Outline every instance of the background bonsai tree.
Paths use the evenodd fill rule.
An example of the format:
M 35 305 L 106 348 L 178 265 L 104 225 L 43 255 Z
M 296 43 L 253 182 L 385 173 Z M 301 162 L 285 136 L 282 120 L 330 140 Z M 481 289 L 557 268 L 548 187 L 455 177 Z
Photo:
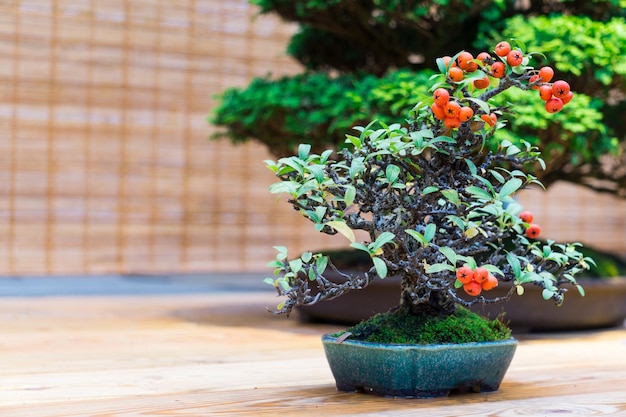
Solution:
M 519 147 L 522 139 L 542 148 L 547 162 L 545 170 L 531 171 L 547 186 L 561 179 L 626 198 L 626 121 L 623 115 L 626 110 L 626 8 L 623 0 L 565 1 L 452 0 L 448 1 L 346 0 L 250 0 L 265 13 L 276 13 L 286 20 L 300 24 L 300 29 L 291 41 L 287 51 L 307 68 L 305 73 L 280 79 L 256 78 L 246 89 L 230 89 L 225 91 L 211 121 L 225 129 L 219 134 L 239 143 L 252 138 L 263 143 L 278 157 L 294 153 L 302 138 L 317 152 L 344 146 L 344 133 L 353 125 L 365 125 L 373 117 L 388 124 L 406 118 L 415 97 L 426 93 L 426 81 L 436 70 L 434 58 L 460 50 L 480 50 L 494 44 L 494 35 L 517 39 L 553 58 L 557 77 L 567 79 L 578 94 L 567 112 L 549 117 L 539 111 L 541 104 L 513 89 L 501 96 L 503 100 L 516 101 L 516 115 L 503 114 L 511 128 L 489 137 L 486 146 L 493 151 L 504 138 Z
M 537 241 L 541 229 L 513 198 L 516 192 L 530 184 L 539 182 L 535 176 L 524 171 L 531 166 L 545 166 L 537 148 L 526 142 L 519 146 L 505 139 L 490 151 L 484 145 L 507 125 L 505 116 L 514 112 L 515 104 L 503 104 L 498 98 L 511 88 L 523 91 L 542 104 L 542 112 L 557 113 L 573 98 L 568 83 L 561 80 L 552 81 L 554 71 L 551 67 L 533 68 L 529 61 L 540 56 L 525 53 L 522 44 L 512 48 L 508 42 L 500 42 L 492 53 L 483 52 L 475 58 L 467 52 L 437 59 L 438 73 L 431 79 L 431 95 L 414 106 L 406 126 L 376 122 L 356 129 L 357 135 L 347 135 L 347 145 L 334 160 L 332 150 L 312 154 L 310 144 L 300 144 L 297 155 L 267 162 L 268 167 L 282 180 L 270 186 L 271 193 L 288 193 L 290 203 L 323 233 L 345 235 L 353 247 L 370 255 L 373 266 L 361 276 L 344 274 L 346 283 L 333 283 L 323 276 L 328 267 L 340 273 L 327 256 L 307 252 L 295 259 L 289 259 L 286 248 L 279 246 L 277 259 L 272 262 L 276 277 L 267 279 L 286 300 L 277 306 L 276 313 L 289 313 L 294 306 L 310 304 L 367 286 L 375 278 L 385 278 L 388 274 L 401 275 L 400 309 L 412 315 L 451 315 L 457 306 L 502 301 L 487 295 L 501 280 L 515 283 L 508 295 L 523 293 L 524 283 L 541 286 L 545 300 L 562 303 L 566 284 L 574 285 L 583 293 L 574 276 L 592 263 L 578 249 L 580 245 Z M 364 231 L 370 238 L 364 243 L 355 241 L 355 230 Z

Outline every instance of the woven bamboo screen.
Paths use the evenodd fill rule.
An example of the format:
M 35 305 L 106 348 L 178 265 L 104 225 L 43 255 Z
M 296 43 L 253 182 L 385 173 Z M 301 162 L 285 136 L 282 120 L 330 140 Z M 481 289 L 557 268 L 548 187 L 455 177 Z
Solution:
M 146 273 L 217 271 L 265 271 L 265 263 L 275 255 L 271 245 L 288 245 L 294 253 L 304 249 L 343 246 L 346 242 L 312 233 L 313 228 L 283 202 L 278 202 L 266 191 L 273 178 L 261 161 L 270 155 L 257 144 L 236 147 L 207 139 L 213 131 L 204 119 L 214 104 L 212 96 L 230 86 L 244 86 L 254 76 L 300 72 L 299 66 L 284 55 L 285 44 L 295 29 L 271 17 L 256 17 L 256 10 L 244 0 L 40 0 L 0 1 L 0 275 L 49 274 Z M 531 197 L 547 233 L 591 241 L 626 252 L 626 203 L 605 200 L 594 206 L 594 198 L 567 189 L 555 204 L 536 196 Z

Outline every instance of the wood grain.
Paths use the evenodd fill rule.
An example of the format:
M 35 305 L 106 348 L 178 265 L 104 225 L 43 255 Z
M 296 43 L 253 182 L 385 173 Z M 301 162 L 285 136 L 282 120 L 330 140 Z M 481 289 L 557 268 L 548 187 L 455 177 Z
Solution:
M 64 297 L 8 297 L 0 299 L 0 358 L 0 415 L 26 417 L 55 416 L 294 416 L 343 415 L 410 416 L 536 416 L 569 415 L 626 416 L 626 332 L 625 328 L 563 334 L 518 335 L 520 346 L 500 390 L 490 394 L 460 394 L 441 399 L 415 400 L 386 398 L 337 391 L 323 354 L 319 335 L 339 328 L 331 325 L 300 324 L 295 318 L 274 317 L 263 310 L 277 301 L 271 293 L 241 291 L 198 295 L 102 296 Z

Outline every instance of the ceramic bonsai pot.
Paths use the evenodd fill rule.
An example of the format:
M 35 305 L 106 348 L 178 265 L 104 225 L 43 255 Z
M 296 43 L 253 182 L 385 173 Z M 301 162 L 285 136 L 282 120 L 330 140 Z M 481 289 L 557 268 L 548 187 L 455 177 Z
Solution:
M 331 335 L 323 335 L 322 341 L 327 359 L 338 389 L 342 391 L 371 393 L 385 396 L 415 398 L 447 396 L 451 391 L 469 392 L 488 392 L 497 391 L 512 360 L 518 342 L 512 338 L 501 341 L 477 343 L 431 345 L 389 345 L 352 340 L 339 341 Z
M 499 304 L 476 305 L 472 307 L 473 311 L 491 318 L 505 312 L 505 320 L 512 329 L 519 332 L 528 331 L 579 330 L 610 327 L 623 325 L 626 315 L 626 278 L 603 279 L 580 278 L 579 283 L 585 288 L 586 296 L 582 298 L 574 288 L 567 293 L 565 303 L 559 307 L 542 299 L 540 288 L 533 286 L 525 287 L 528 296 L 519 297 L 515 295 L 507 302 Z M 384 280 L 376 280 L 363 290 L 350 292 L 342 297 L 341 301 L 331 300 L 309 306 L 298 307 L 301 321 L 328 322 L 351 325 L 359 322 L 375 314 L 387 311 L 398 303 L 400 281 L 398 277 L 389 277 Z M 495 296 L 505 296 L 511 287 L 511 283 L 502 283 L 490 292 Z M 338 275 L 332 279 L 342 280 Z

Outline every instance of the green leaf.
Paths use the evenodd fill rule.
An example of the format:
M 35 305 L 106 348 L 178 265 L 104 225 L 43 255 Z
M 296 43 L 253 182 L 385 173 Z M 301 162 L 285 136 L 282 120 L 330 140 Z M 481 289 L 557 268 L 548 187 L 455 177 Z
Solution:
M 312 253 L 310 252 L 304 252 L 301 256 L 302 261 L 306 263 L 310 262 L 310 261 L 312 258 Z
M 362 143 L 360 139 L 360 138 L 357 137 L 352 135 L 347 134 L 346 137 L 347 138 L 346 141 L 347 142 L 349 141 L 356 149 L 360 148 Z
M 429 244 L 428 243 L 423 235 L 419 232 L 415 230 L 409 229 L 407 229 L 404 231 L 416 240 L 423 245 Z
M 319 165 L 311 165 L 307 167 L 308 169 L 313 175 L 317 183 L 320 184 L 324 181 L 324 173 L 323 166 Z
M 449 189 L 445 190 L 441 190 L 441 194 L 449 201 L 453 204 L 458 207 L 460 203 L 459 197 L 457 191 L 454 189 Z
M 374 257 L 372 258 L 377 275 L 382 279 L 384 279 L 387 275 L 388 269 L 387 271 L 387 266 L 384 260 L 378 257 Z
M 430 187 L 426 187 L 422 192 L 422 195 L 426 195 L 437 191 L 439 190 L 439 188 L 435 186 L 428 186 Z
M 328 263 L 328 257 L 326 256 L 321 256 L 316 259 L 316 267 L 317 271 L 319 274 L 323 274 L 327 267 Z
M 296 193 L 301 186 L 300 182 L 292 181 L 282 181 L 280 182 L 274 183 L 269 186 L 270 193 L 277 194 L 285 193 L 292 194 Z
M 438 263 L 428 266 L 425 271 L 425 272 L 429 274 L 436 273 L 444 271 L 454 271 L 455 269 L 454 267 L 448 264 L 442 263 Z
M 326 164 L 326 163 L 331 155 L 332 155 L 333 151 L 332 149 L 328 149 L 323 152 L 322 153 L 320 157 L 320 163 L 322 164 Z
M 506 155 L 509 156 L 515 155 L 521 152 L 521 149 L 514 145 L 512 145 L 508 147 L 506 151 Z
M 349 169 L 349 174 L 352 179 L 359 175 L 365 168 L 365 166 L 362 160 L 358 158 L 356 158 L 352 160 L 351 165 Z
M 504 274 L 502 270 L 496 266 L 495 265 L 487 264 L 482 264 L 484 265 L 480 265 L 484 268 L 489 272 L 494 275 L 498 274 L 496 275 L 504 276 Z
M 476 175 L 477 173 L 477 168 L 475 164 L 469 159 L 465 159 L 465 161 L 472 175 Z
M 289 266 L 292 272 L 297 273 L 302 269 L 302 265 L 303 265 L 302 261 L 299 257 L 298 259 L 295 259 L 289 262 Z
M 391 164 L 387 166 L 385 174 L 388 181 L 392 184 L 396 182 L 398 178 L 401 171 L 399 167 L 395 165 Z
M 424 240 L 428 243 L 430 243 L 434 237 L 437 229 L 437 226 L 433 223 L 429 223 L 426 227 L 424 234 Z
M 376 240 L 369 245 L 369 251 L 374 252 L 385 244 L 391 242 L 392 242 L 396 235 L 390 232 L 386 231 L 382 233 L 376 238 Z
M 543 289 L 542 294 L 542 296 L 544 300 L 548 300 L 553 297 L 553 296 L 555 293 L 554 291 L 547 289 Z
M 511 267 L 515 278 L 519 278 L 521 274 L 521 265 L 519 260 L 517 256 L 510 252 L 508 253 L 507 254 L 507 261 L 508 263 Z
M 493 197 L 490 193 L 483 189 L 475 186 L 470 186 L 466 188 L 467 192 L 480 199 L 487 200 L 491 200 L 494 198 Z
M 518 178 L 512 178 L 505 183 L 500 190 L 499 194 L 499 198 L 501 199 L 510 195 L 514 193 L 522 186 L 523 182 Z
M 465 230 L 466 226 L 466 222 L 458 216 L 454 215 L 449 215 L 445 217 L 448 219 L 461 230 Z
M 303 175 L 304 171 L 303 169 L 303 165 L 299 159 L 294 157 L 290 157 L 288 158 L 282 158 L 278 160 L 278 164 L 283 164 L 289 166 L 301 175 Z
M 270 285 L 275 286 L 275 280 L 273 278 L 267 277 L 268 278 L 264 278 L 263 282 Z
M 348 206 L 352 205 L 356 196 L 356 190 L 354 186 L 350 185 L 346 185 L 345 188 L 344 203 L 345 201 L 346 206 Z
M 580 295 L 583 297 L 585 296 L 585 291 L 583 287 L 581 285 L 577 284 L 576 287 L 578 290 Z
M 490 170 L 490 172 L 495 179 L 500 183 L 502 184 L 505 183 L 505 179 L 504 176 L 497 171 L 495 170 Z
M 469 256 L 463 256 L 457 255 L 457 259 L 460 261 L 464 262 L 472 269 L 476 269 L 477 267 L 477 263 L 475 259 L 473 257 Z
M 350 242 L 355 242 L 355 236 L 353 231 L 344 221 L 336 220 L 335 221 L 331 221 L 326 223 L 326 224 L 334 229 L 338 232 L 345 236 Z
M 285 254 L 286 255 L 288 251 L 287 247 L 283 246 L 273 246 L 273 248 L 281 254 Z
M 442 58 L 440 57 L 436 59 L 436 63 L 437 67 L 441 74 L 445 74 L 447 73 L 447 69 L 445 64 Z
M 356 249 L 364 251 L 370 254 L 370 250 L 369 247 L 362 243 L 358 242 L 354 242 L 350 244 L 350 246 Z
M 467 97 L 468 100 L 474 102 L 479 108 L 482 112 L 488 115 L 491 113 L 489 104 L 486 102 L 476 98 L 471 97 Z
M 445 247 L 439 247 L 439 251 L 449 260 L 452 265 L 456 265 L 457 261 L 457 255 L 455 251 L 452 248 L 443 246 Z
M 298 157 L 303 160 L 306 160 L 308 157 L 311 149 L 311 145 L 309 144 L 304 144 L 304 143 L 299 145 L 298 150 Z

